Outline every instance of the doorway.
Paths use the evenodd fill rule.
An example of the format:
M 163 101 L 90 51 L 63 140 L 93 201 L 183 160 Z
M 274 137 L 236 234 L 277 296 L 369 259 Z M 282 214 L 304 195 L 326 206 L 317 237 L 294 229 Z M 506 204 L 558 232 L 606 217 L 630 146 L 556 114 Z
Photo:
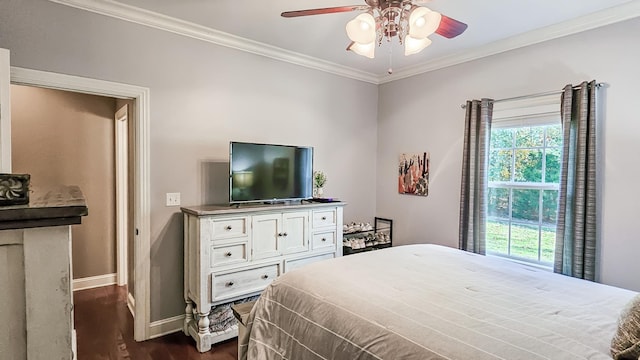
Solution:
M 134 278 L 133 293 L 135 300 L 134 337 L 136 341 L 142 341 L 150 338 L 150 197 L 149 140 L 150 108 L 148 88 L 100 80 L 15 67 L 11 67 L 10 80 L 12 84 L 24 85 L 112 97 L 120 99 L 133 99 L 134 108 L 129 115 L 133 130 L 132 153 L 133 151 L 132 171 L 131 175 L 133 184 L 132 188 L 133 200 L 130 208 L 132 212 L 132 227 L 134 232 L 133 251 L 133 258 Z M 4 115 L 0 120 L 3 130 L 0 136 L 1 159 L 5 159 L 10 152 L 10 142 L 6 141 L 5 136 L 11 132 L 4 129 L 8 119 Z M 5 162 L 1 166 L 10 171 L 10 165 Z M 4 89 L 4 81 L 0 81 L 0 88 Z M 8 64 L 8 51 L 6 64 Z
M 32 187 L 43 187 L 56 184 L 63 185 L 73 184 L 80 187 L 90 208 L 89 213 L 80 224 L 72 227 L 73 290 L 79 290 L 115 284 L 126 285 L 126 238 L 134 238 L 126 232 L 128 195 L 127 190 L 127 146 L 128 137 L 126 103 L 116 115 L 116 109 L 124 100 L 75 92 L 29 86 L 11 85 L 12 119 L 12 172 L 31 174 Z

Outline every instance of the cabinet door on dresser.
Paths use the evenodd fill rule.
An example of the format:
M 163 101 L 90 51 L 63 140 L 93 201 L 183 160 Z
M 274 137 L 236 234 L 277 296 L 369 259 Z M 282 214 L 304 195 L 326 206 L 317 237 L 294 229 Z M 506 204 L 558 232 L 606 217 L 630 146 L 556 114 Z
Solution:
M 282 214 L 283 231 L 280 238 L 280 249 L 283 254 L 288 254 L 309 251 L 309 211 L 303 211 L 301 212 L 290 212 Z
M 282 216 L 281 212 L 276 214 L 252 215 L 252 229 L 253 233 L 251 249 L 252 251 L 252 259 L 260 259 L 278 256 L 281 254 L 278 246 L 278 241 L 282 232 L 281 220 Z
M 310 215 L 309 211 L 298 211 L 273 214 L 252 215 L 252 229 L 253 233 L 252 244 L 252 259 L 260 259 L 289 254 L 307 251 L 309 250 L 309 221 Z

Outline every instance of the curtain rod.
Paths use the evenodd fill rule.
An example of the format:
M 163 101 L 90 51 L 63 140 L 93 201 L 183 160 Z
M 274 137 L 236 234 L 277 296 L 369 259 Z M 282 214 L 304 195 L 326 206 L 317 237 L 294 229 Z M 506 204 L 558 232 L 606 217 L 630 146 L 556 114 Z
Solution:
M 496 103 L 506 101 L 517 100 L 522 99 L 539 97 L 556 94 L 559 94 L 563 92 L 563 90 L 557 90 L 555 91 L 551 91 L 540 93 L 525 95 L 514 97 L 506 98 L 495 100 L 493 100 L 493 103 Z M 605 85 L 605 83 L 595 83 L 596 89 Z M 461 108 L 465 109 L 466 108 L 466 104 L 461 104 Z M 574 89 L 580 87 L 578 86 L 573 86 Z

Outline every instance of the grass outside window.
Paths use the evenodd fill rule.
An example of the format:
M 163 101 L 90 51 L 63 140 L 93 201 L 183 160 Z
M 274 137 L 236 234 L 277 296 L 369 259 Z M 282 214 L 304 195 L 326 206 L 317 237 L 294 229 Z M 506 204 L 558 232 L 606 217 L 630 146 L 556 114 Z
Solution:
M 542 264 L 552 264 L 554 259 L 555 243 L 555 227 L 551 226 L 542 226 L 539 232 L 537 225 L 529 225 L 512 223 L 510 227 L 508 221 L 490 220 L 487 223 L 487 234 L 486 238 L 487 246 L 487 252 L 491 254 L 504 255 L 528 261 L 538 262 Z M 538 252 L 538 237 L 541 236 L 540 247 L 540 255 Z M 511 242 L 509 245 L 509 232 L 511 235 Z

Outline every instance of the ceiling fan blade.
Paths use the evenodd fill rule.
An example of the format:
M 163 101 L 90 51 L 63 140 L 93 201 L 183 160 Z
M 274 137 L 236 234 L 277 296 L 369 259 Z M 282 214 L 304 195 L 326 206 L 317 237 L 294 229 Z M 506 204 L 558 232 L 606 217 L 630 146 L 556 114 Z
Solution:
M 304 16 L 325 14 L 334 13 L 347 12 L 359 10 L 367 10 L 371 7 L 364 5 L 354 5 L 352 6 L 347 6 L 324 8 L 312 9 L 292 11 L 288 11 L 281 13 L 281 16 L 287 18 Z
M 441 21 L 439 27 L 435 32 L 440 35 L 447 38 L 453 38 L 463 33 L 467 29 L 468 25 L 464 23 L 449 17 L 442 15 Z

